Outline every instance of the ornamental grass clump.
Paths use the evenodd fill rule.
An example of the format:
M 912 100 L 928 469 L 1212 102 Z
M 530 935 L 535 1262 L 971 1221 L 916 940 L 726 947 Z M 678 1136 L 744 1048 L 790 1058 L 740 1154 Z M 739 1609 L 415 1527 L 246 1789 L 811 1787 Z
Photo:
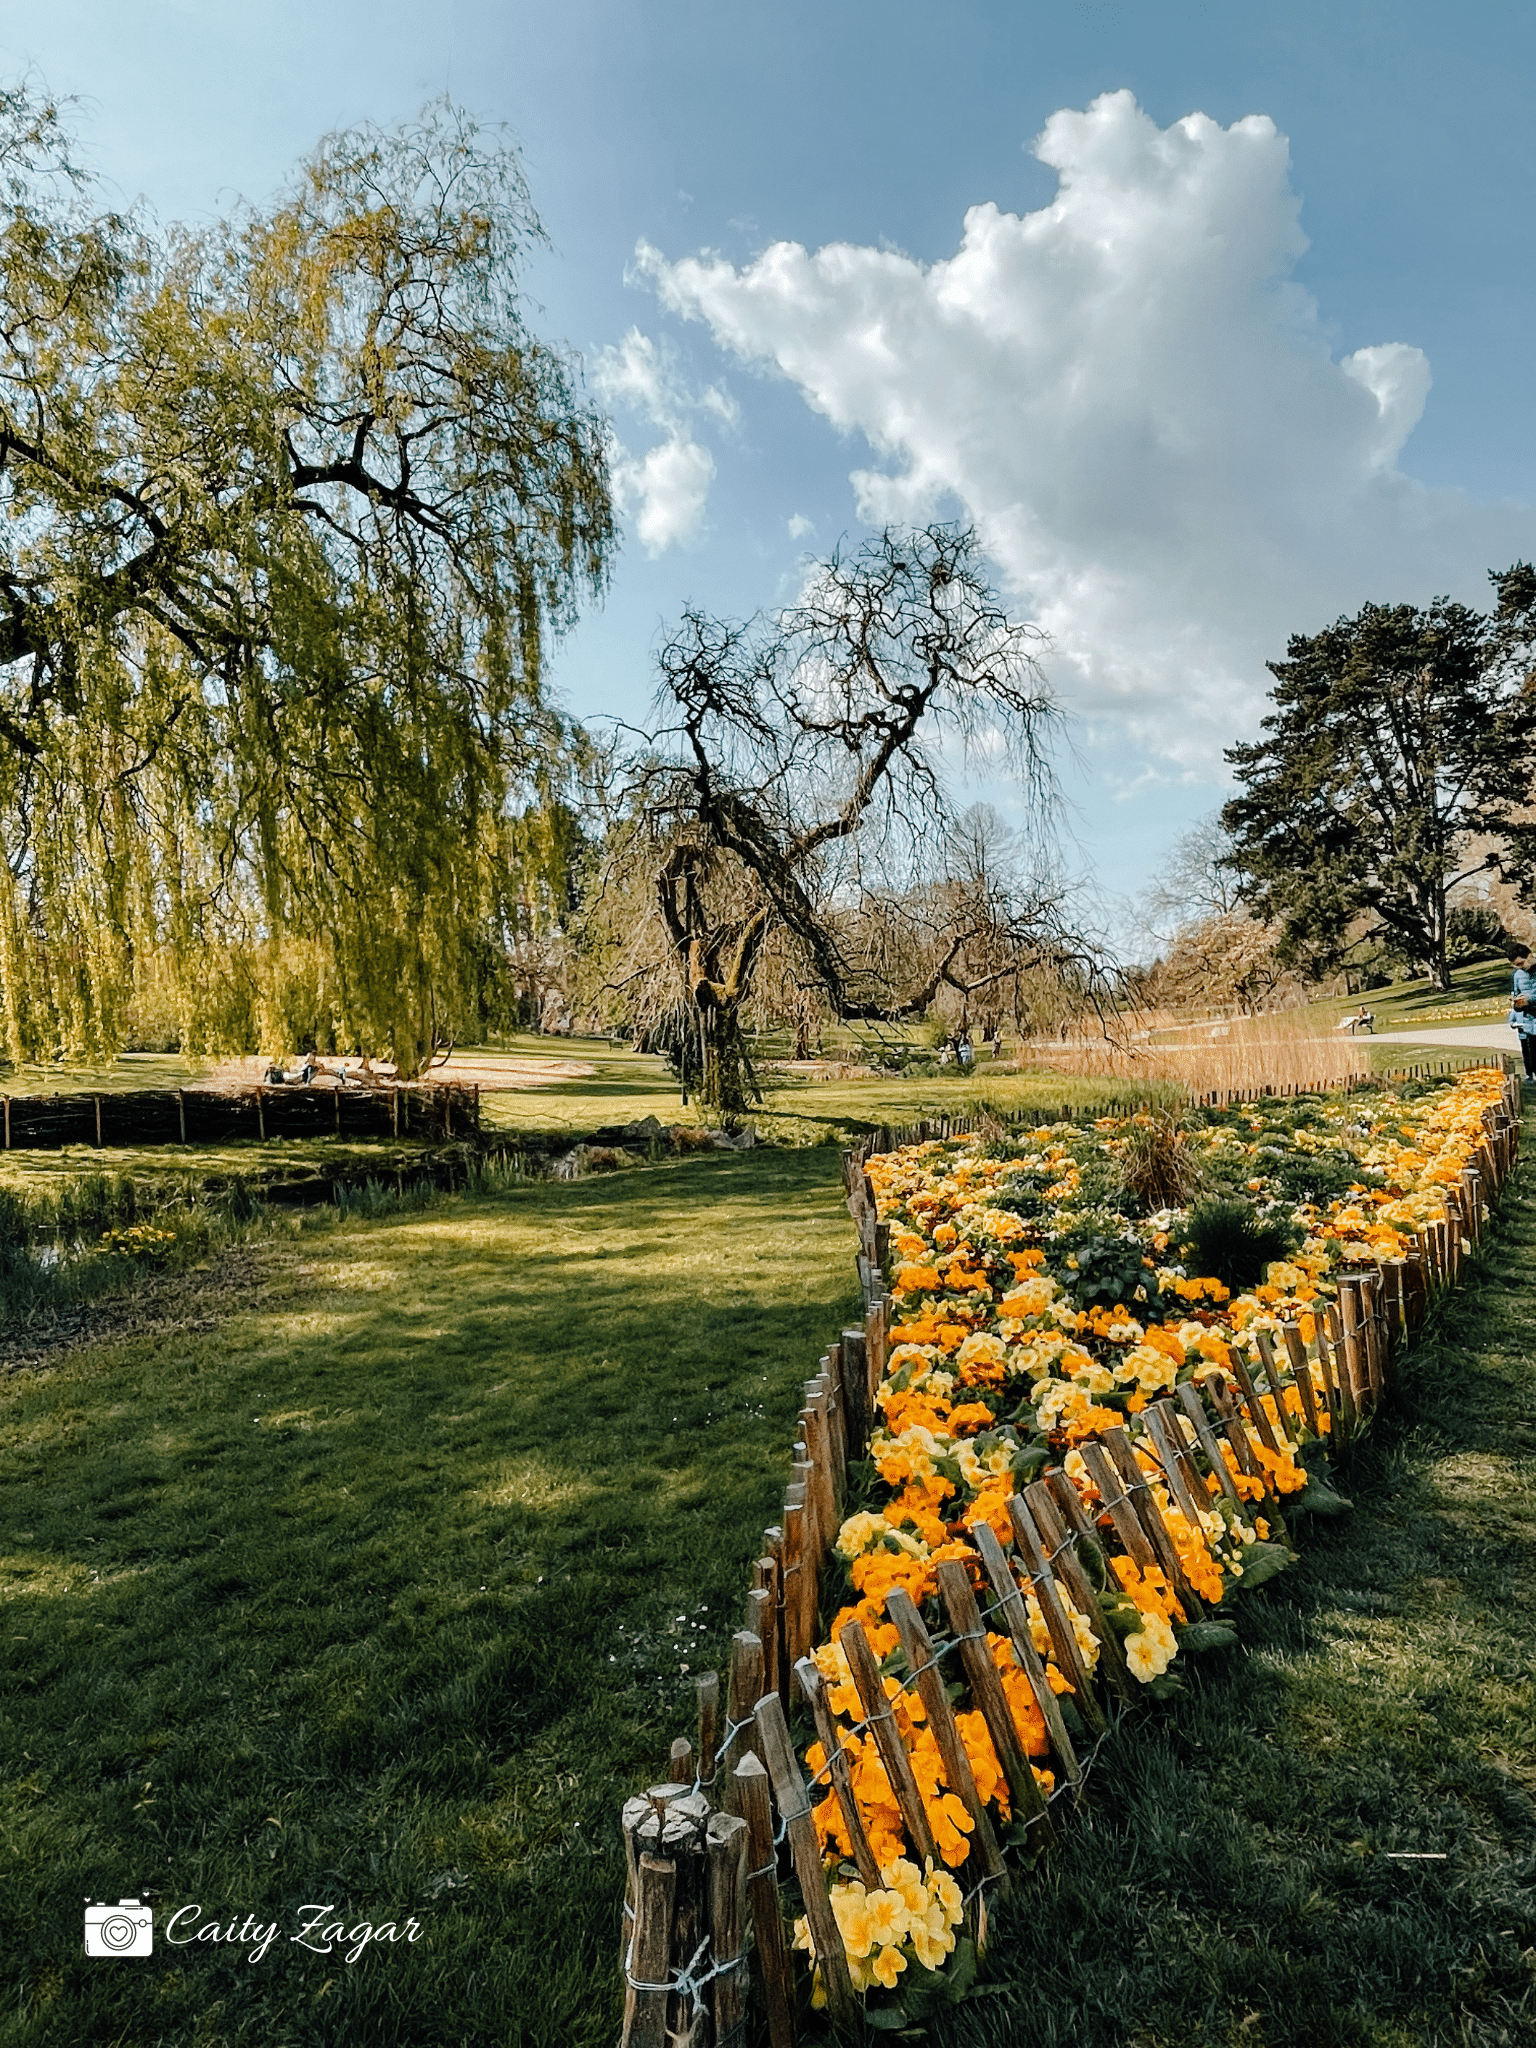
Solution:
M 1289 1217 L 1277 1214 L 1262 1215 L 1250 1199 L 1220 1197 L 1198 1203 L 1189 1211 L 1178 1253 L 1189 1271 L 1216 1278 L 1231 1294 L 1239 1294 L 1263 1281 L 1268 1266 L 1298 1248 L 1303 1234 Z
M 1119 1177 L 1126 1193 L 1147 1213 L 1186 1206 L 1207 1188 L 1206 1174 L 1191 1131 L 1181 1117 L 1167 1112 L 1139 1115 L 1130 1119 L 1118 1146 Z

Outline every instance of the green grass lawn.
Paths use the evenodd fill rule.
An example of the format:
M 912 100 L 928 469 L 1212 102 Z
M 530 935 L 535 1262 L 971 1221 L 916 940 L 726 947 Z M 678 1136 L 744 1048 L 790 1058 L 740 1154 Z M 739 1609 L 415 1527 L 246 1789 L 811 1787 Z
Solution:
M 95 1064 L 65 1065 L 60 1062 L 25 1063 L 7 1068 L 0 1080 L 0 1094 L 14 1096 L 44 1096 L 70 1093 L 115 1093 L 134 1090 L 169 1089 L 191 1086 L 207 1078 L 217 1064 L 214 1060 L 159 1053 L 125 1053 L 110 1061 Z
M 1502 958 L 1477 962 L 1452 969 L 1450 991 L 1436 990 L 1426 977 L 1397 983 L 1350 997 L 1329 997 L 1307 1007 L 1321 1025 L 1331 1028 L 1363 1003 L 1374 1014 L 1377 1031 L 1409 1031 L 1420 1025 L 1429 1028 L 1497 1021 L 1507 1012 L 1511 981 L 1510 964 Z
M 617 1805 L 627 1791 L 662 1774 L 668 1741 L 690 1723 L 690 1674 L 723 1660 L 759 1535 L 783 1490 L 789 1421 L 820 1349 L 854 1308 L 850 1233 L 833 1154 L 787 1151 L 705 1158 L 632 1175 L 448 1201 L 397 1219 L 305 1229 L 287 1297 L 202 1334 L 98 1348 L 0 1388 L 0 1527 L 4 1532 L 0 1921 L 6 1931 L 0 2043 L 123 2048 L 407 2044 L 607 2044 L 617 2037 Z M 276 1919 L 285 1936 L 255 1965 L 240 1947 L 158 1945 L 147 1963 L 84 1957 L 85 1897 Z M 304 1904 L 333 1904 L 348 1924 L 418 1918 L 420 1941 L 347 1964 L 288 1941 Z
M 841 1145 L 882 1124 L 897 1126 L 927 1118 L 970 1117 L 985 1105 L 1005 1115 L 1035 1112 L 1055 1117 L 1065 1104 L 1075 1111 L 1100 1109 L 1131 1094 L 1130 1085 L 1045 1072 L 1016 1073 L 982 1059 L 972 1074 L 948 1073 L 924 1079 L 817 1080 L 765 1066 L 761 1074 L 765 1100 L 745 1114 L 765 1142 L 795 1145 Z M 586 1131 L 600 1124 L 619 1125 L 651 1116 L 668 1125 L 703 1122 L 696 1105 L 683 1106 L 677 1081 L 660 1056 L 635 1053 L 604 1040 L 526 1037 L 505 1040 L 497 1047 L 525 1059 L 582 1061 L 596 1068 L 593 1076 L 565 1078 L 527 1090 L 483 1094 L 482 1115 L 484 1127 L 511 1135 Z
M 402 1162 L 407 1168 L 426 1148 L 405 1138 L 345 1139 L 323 1137 L 242 1142 L 203 1146 L 97 1147 L 81 1145 L 0 1152 L 0 1186 L 43 1190 L 63 1179 L 93 1174 L 126 1174 L 140 1181 L 195 1182 L 215 1187 L 242 1176 L 251 1182 L 367 1174 L 391 1177 Z
M 1392 1404 L 1344 1474 L 1354 1516 L 1306 1531 L 1302 1562 L 1241 1609 L 1242 1648 L 1198 1665 L 1189 1697 L 1132 1723 L 1100 1754 L 1084 1811 L 1055 1862 L 997 1913 L 991 1971 L 1014 1988 L 961 2010 L 935 2038 L 940 2048 L 999 2048 L 1017 2041 L 1084 2048 L 1509 2048 L 1536 2040 L 1536 1294 L 1536 1208 L 1528 1164 L 1507 1197 L 1503 1227 L 1485 1262 L 1405 1363 Z
M 305 1218 L 267 1296 L 210 1332 L 168 1332 L 67 1354 L 53 1370 L 1 1382 L 0 1898 L 5 1938 L 3 2048 L 383 2048 L 383 2044 L 608 2044 L 617 2037 L 618 1802 L 662 1771 L 669 1739 L 691 1723 L 690 1677 L 723 1662 L 759 1532 L 779 1502 L 800 1383 L 856 1303 L 835 1155 L 822 1148 L 714 1156 L 566 1185 L 530 1184 L 367 1223 Z M 1531 1418 L 1536 1206 L 1516 1186 L 1488 1265 L 1447 1308 L 1346 1479 L 1356 1515 L 1308 1533 L 1303 1563 L 1243 1609 L 1244 1647 L 1195 1671 L 1189 1697 L 1140 1718 L 1107 1746 L 1059 1856 L 994 1916 L 993 1995 L 954 2015 L 937 2048 L 1030 2041 L 1122 2048 L 1402 2048 L 1536 2039 L 1532 1665 L 1536 1584 L 1536 1425 Z M 259 1963 L 240 1945 L 158 1943 L 145 1963 L 84 1957 L 82 1903 L 123 1896 L 280 1929 Z M 330 1905 L 347 1927 L 416 1918 L 421 1939 L 345 1962 L 293 1943 L 305 1905 Z

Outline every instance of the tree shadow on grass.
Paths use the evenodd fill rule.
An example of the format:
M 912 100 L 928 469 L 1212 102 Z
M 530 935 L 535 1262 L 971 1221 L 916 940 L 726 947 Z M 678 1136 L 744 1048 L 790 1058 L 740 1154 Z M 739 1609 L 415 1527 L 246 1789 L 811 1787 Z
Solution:
M 3 1498 L 14 1540 L 11 1634 L 0 1709 L 14 1773 L 5 1796 L 4 1906 L 22 1981 L 7 2041 L 409 2042 L 605 2043 L 617 2033 L 617 1806 L 624 1791 L 663 1774 L 667 1742 L 688 1723 L 692 1675 L 723 1658 L 756 1549 L 782 1489 L 800 1383 L 857 1303 L 835 1157 L 788 1153 L 703 1160 L 646 1174 L 455 1202 L 319 1240 L 316 1290 L 216 1335 L 116 1347 L 9 1393 Z M 102 1970 L 81 1954 L 81 1897 L 247 1911 L 293 1928 L 299 1905 L 331 1899 L 354 1921 L 416 1913 L 423 1939 L 348 1967 L 283 1938 L 256 1966 L 235 1946 L 158 1947 L 143 1969 Z

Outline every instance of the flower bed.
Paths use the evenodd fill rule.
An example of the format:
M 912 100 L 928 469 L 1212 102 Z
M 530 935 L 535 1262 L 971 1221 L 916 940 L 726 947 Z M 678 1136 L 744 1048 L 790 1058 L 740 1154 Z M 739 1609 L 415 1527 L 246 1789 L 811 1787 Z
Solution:
M 1009 1132 L 994 1121 L 845 1160 L 867 1318 L 828 1351 L 807 1391 L 781 1524 L 767 1529 L 723 1696 L 713 1673 L 700 1680 L 699 1748 L 673 1743 L 671 1781 L 626 1804 L 626 2048 L 738 2038 L 746 1989 L 748 1921 L 771 2048 L 792 2048 L 798 2006 L 827 2003 L 838 2026 L 911 2027 L 973 1988 L 989 1886 L 1054 1841 L 1060 1801 L 1078 1796 L 1097 1741 L 1138 1702 L 1175 1693 L 1189 1656 L 1237 1641 L 1233 1607 L 1291 1561 L 1304 1516 L 1348 1511 L 1331 1482 L 1329 1451 L 1374 1409 L 1392 1345 L 1419 1325 L 1436 1288 L 1452 1282 L 1516 1153 L 1520 1088 L 1507 1069 L 1322 1096 L 1289 1096 Z M 797 1888 L 792 1939 L 782 1917 L 782 1879 Z M 811 1723 L 792 1732 L 787 1711 L 798 1701 Z
M 1346 1506 L 1328 1483 L 1327 1442 L 1337 1423 L 1322 1327 L 1341 1275 L 1409 1254 L 1485 1144 L 1485 1114 L 1505 1098 L 1504 1075 L 1475 1069 L 1449 1087 L 1256 1102 L 1207 1114 L 1191 1129 L 1151 1115 L 906 1146 L 866 1162 L 894 1274 L 888 1350 L 869 1445 L 870 1489 L 836 1535 L 842 1577 L 829 1636 L 813 1651 L 858 1819 L 833 1783 L 813 1814 L 853 1991 L 892 1995 L 903 2023 L 969 1986 L 975 1955 L 963 1932 L 962 1889 L 975 1883 L 978 1814 L 949 1769 L 888 1605 L 899 1590 L 938 1635 L 947 1623 L 939 1595 L 945 1561 L 958 1563 L 983 1595 L 999 1583 L 982 1556 L 990 1538 L 1010 1552 L 1020 1535 L 1015 1496 L 1048 1471 L 1077 1494 L 1099 1572 L 1092 1614 L 1080 1578 L 1048 1589 L 1024 1576 L 1024 1612 L 1049 1695 L 1030 1682 L 1015 1633 L 989 1626 L 984 1641 L 1041 1794 L 1057 1792 L 1062 1743 L 1053 1737 L 1052 1695 L 1078 1745 L 1103 1718 L 1090 1693 L 1114 1644 L 1135 1687 L 1157 1697 L 1176 1690 L 1180 1659 L 1234 1638 L 1222 1611 L 1293 1558 L 1287 1509 L 1337 1514 Z M 974 1695 L 953 1713 L 975 1790 L 999 1840 L 1029 1844 L 1029 1824 Z M 1131 1555 L 1107 1509 L 1103 1440 L 1126 1444 L 1171 1545 L 1171 1566 Z M 936 1853 L 921 1855 L 912 1824 L 848 1657 L 848 1626 L 857 1623 L 872 1650 Z M 1232 1420 L 1224 1394 L 1235 1374 L 1254 1386 L 1256 1401 L 1225 1434 L 1179 1439 L 1200 1489 L 1179 1488 L 1160 1434 L 1167 1414 L 1190 1413 L 1188 1387 L 1215 1423 Z M 1156 1203 L 1136 1196 L 1160 1180 L 1182 1179 L 1192 1199 Z M 829 1787 L 828 1746 L 817 1740 L 803 1751 L 814 1784 Z M 1278 1345 L 1305 1351 L 1290 1384 L 1272 1366 Z M 814 1948 L 810 1921 L 799 1919 L 796 1946 Z M 1201 1268 L 1211 1250 L 1225 1275 Z

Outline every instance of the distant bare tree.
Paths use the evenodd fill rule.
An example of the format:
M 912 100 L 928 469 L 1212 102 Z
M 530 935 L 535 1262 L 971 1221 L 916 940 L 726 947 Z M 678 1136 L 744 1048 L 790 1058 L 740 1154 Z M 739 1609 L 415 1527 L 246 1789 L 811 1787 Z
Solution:
M 1226 917 L 1238 909 L 1240 875 L 1232 842 L 1217 811 L 1203 818 L 1176 839 L 1151 884 L 1142 895 L 1138 906 L 1152 931 L 1168 934 L 1188 923 L 1209 918 Z

